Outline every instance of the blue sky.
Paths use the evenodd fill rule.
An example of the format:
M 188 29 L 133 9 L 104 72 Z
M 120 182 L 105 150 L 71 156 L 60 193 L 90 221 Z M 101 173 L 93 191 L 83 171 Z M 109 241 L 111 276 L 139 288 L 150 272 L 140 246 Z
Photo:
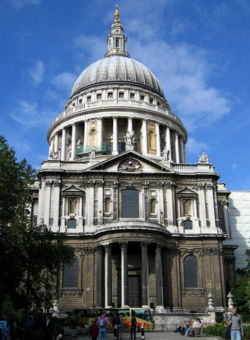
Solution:
M 187 160 L 190 164 L 197 162 L 198 156 L 204 151 L 208 154 L 210 161 L 221 175 L 221 181 L 225 182 L 230 190 L 250 190 L 250 154 L 249 150 L 250 112 L 250 95 L 249 91 L 250 67 L 250 0 L 122 0 L 118 1 L 108 0 L 0 0 L 0 40 L 1 44 L 0 63 L 1 84 L 0 99 L 0 132 L 16 150 L 18 158 L 26 158 L 35 168 L 39 168 L 41 161 L 47 159 L 48 151 L 46 136 L 49 125 L 56 116 L 62 112 L 74 82 L 83 69 L 96 60 L 102 58 L 106 51 L 106 38 L 113 20 L 115 4 L 119 4 L 120 18 L 128 38 L 128 51 L 131 57 L 145 64 L 158 78 L 173 112 L 181 118 L 188 131 Z

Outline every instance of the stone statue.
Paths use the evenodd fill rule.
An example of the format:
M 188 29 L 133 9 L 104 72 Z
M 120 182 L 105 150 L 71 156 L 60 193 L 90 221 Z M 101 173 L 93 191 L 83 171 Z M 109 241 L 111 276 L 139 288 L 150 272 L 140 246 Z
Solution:
M 169 161 L 170 161 L 170 150 L 166 147 L 168 146 L 165 146 L 162 152 L 162 159 L 164 162 Z
M 57 159 L 59 158 L 59 152 L 57 152 L 53 150 L 51 150 L 49 154 L 49 158 L 52 159 L 56 160 Z
M 94 160 L 96 157 L 96 148 L 94 147 L 93 146 L 89 154 L 89 156 L 90 160 Z
M 203 152 L 201 156 L 199 156 L 199 160 L 198 163 L 203 163 L 208 164 L 209 162 L 208 156 Z
M 124 138 L 126 145 L 126 151 L 134 150 L 134 145 L 135 141 L 134 134 L 133 130 L 132 132 L 127 131 L 127 132 Z

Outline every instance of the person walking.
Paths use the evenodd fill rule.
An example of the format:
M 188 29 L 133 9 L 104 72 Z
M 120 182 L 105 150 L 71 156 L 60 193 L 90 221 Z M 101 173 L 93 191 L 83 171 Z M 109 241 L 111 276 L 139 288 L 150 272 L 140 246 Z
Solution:
M 241 340 L 241 335 L 243 339 L 244 334 L 243 329 L 242 320 L 241 316 L 237 313 L 237 308 L 234 306 L 232 309 L 232 313 L 229 319 L 229 323 L 231 326 L 231 340 Z
M 109 324 L 109 322 L 106 316 L 106 312 L 104 310 L 100 317 L 99 315 L 97 320 L 97 324 L 99 328 L 99 340 L 106 340 L 107 329 Z
M 131 323 L 130 334 L 130 339 L 132 339 L 133 335 L 135 340 L 136 338 L 136 334 L 137 322 L 135 316 L 133 315 L 131 319 Z
M 96 340 L 98 335 L 98 329 L 99 331 L 98 326 L 96 321 L 95 318 L 92 322 L 92 323 L 89 329 L 90 331 L 91 338 L 92 340 Z

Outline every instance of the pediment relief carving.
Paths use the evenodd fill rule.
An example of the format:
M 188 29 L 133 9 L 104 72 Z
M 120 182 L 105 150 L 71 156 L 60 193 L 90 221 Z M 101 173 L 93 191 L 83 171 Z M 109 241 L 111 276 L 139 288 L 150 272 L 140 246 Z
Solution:
M 197 195 L 197 186 L 179 186 L 176 191 L 177 194 L 193 194 Z
M 121 162 L 118 167 L 118 171 L 135 172 L 137 172 L 142 171 L 142 167 L 141 163 L 137 160 L 132 158 L 129 158 L 124 161 Z
M 82 192 L 85 191 L 81 188 L 77 186 L 73 185 L 69 185 L 62 189 L 62 193 L 73 192 Z

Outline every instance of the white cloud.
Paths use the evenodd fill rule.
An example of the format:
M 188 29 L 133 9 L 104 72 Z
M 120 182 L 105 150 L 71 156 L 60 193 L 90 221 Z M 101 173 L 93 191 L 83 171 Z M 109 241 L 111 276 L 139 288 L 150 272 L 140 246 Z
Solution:
M 27 5 L 36 5 L 36 6 L 40 5 L 41 1 L 42 0 L 6 0 L 12 7 L 16 9 L 20 9 L 26 6 Z
M 106 39 L 103 39 L 97 36 L 88 36 L 84 34 L 82 34 L 78 36 L 73 40 L 74 47 L 78 49 L 78 54 L 80 51 L 80 56 L 82 60 L 87 57 L 89 60 L 93 60 L 95 61 L 103 57 L 107 50 L 107 48 Z
M 28 73 L 32 80 L 35 85 L 36 85 L 40 84 L 43 80 L 44 76 L 44 72 L 45 68 L 44 63 L 40 60 L 39 60 L 29 69 Z
M 76 75 L 70 72 L 63 72 L 53 77 L 51 82 L 58 90 L 69 91 L 71 90 L 76 79 Z
M 54 114 L 48 110 L 44 110 L 44 111 L 38 109 L 38 106 L 36 102 L 30 103 L 26 101 L 22 100 L 20 100 L 17 107 L 12 111 L 10 115 L 12 119 L 20 124 L 24 130 L 28 130 L 32 128 L 35 128 L 43 126 L 44 127 L 48 127 L 50 122 L 52 121 L 52 118 L 56 115 Z
M 237 163 L 233 163 L 231 167 L 233 170 L 237 168 L 238 166 L 238 164 Z
M 186 145 L 187 149 L 187 151 L 193 154 L 197 154 L 197 156 L 202 154 L 204 152 L 209 150 L 209 148 L 207 144 L 202 142 L 197 141 L 195 138 L 191 137 L 189 137 Z

